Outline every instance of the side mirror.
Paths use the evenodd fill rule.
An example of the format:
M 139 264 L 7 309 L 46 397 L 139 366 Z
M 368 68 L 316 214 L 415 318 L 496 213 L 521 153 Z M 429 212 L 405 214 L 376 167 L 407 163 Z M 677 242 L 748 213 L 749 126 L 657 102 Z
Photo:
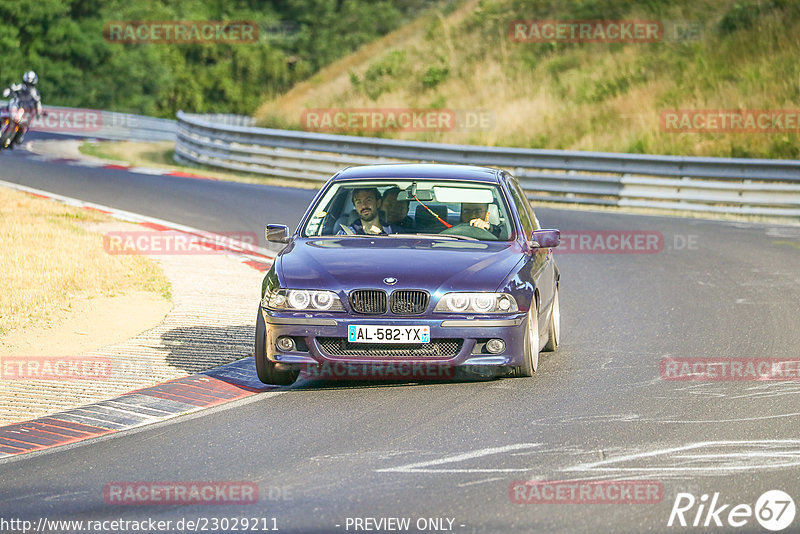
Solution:
M 265 230 L 265 236 L 267 241 L 270 242 L 280 243 L 284 244 L 290 242 L 289 234 L 289 230 L 286 225 L 274 224 L 268 224 Z
M 556 229 L 544 229 L 540 230 L 536 230 L 532 232 L 530 243 L 533 248 L 552 248 L 557 247 L 560 243 L 560 231 Z

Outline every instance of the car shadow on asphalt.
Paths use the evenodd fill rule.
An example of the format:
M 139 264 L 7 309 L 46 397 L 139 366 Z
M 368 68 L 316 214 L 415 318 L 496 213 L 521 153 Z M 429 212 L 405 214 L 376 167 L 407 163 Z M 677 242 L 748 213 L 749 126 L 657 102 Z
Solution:
M 243 388 L 259 390 L 299 390 L 373 388 L 380 388 L 404 386 L 424 386 L 493 381 L 500 378 L 488 369 L 474 368 L 452 368 L 445 377 L 404 377 L 400 372 L 390 379 L 384 374 L 377 378 L 365 379 L 361 376 L 353 376 L 347 373 L 337 373 L 339 367 L 329 367 L 330 374 L 324 374 L 325 370 L 304 370 L 292 386 L 281 387 L 264 384 L 257 378 L 253 356 L 255 325 L 237 325 L 233 326 L 204 326 L 180 327 L 169 330 L 161 336 L 163 347 L 169 350 L 166 360 L 168 364 L 191 374 L 202 373 Z M 398 361 L 398 372 L 403 369 Z
M 413 373 L 403 373 L 413 369 L 412 364 L 403 366 L 401 361 L 396 364 L 397 375 L 392 376 L 389 370 L 393 364 L 384 364 L 384 370 L 366 379 L 360 371 L 358 363 L 354 367 L 355 373 L 351 375 L 347 372 L 337 372 L 334 366 L 322 366 L 321 370 L 317 369 L 301 372 L 297 382 L 293 385 L 292 389 L 304 390 L 315 389 L 343 389 L 366 388 L 380 388 L 404 386 L 437 386 L 475 382 L 489 382 L 501 378 L 496 373 L 487 369 L 468 368 L 468 369 L 450 367 L 443 377 L 439 376 L 432 378 L 422 373 L 412 377 Z M 343 369 L 348 368 L 342 364 Z
M 170 329 L 161 336 L 162 345 L 169 351 L 166 357 L 167 364 L 192 374 L 204 371 L 239 360 L 245 357 L 252 356 L 255 333 L 255 325 L 236 325 L 232 326 L 203 326 L 181 327 Z

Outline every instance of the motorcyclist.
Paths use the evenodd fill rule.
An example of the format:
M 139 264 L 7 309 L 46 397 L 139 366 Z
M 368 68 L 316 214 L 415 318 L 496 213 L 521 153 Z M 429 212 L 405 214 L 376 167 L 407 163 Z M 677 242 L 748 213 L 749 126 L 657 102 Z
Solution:
M 17 97 L 19 103 L 19 107 L 25 110 L 25 114 L 19 130 L 15 138 L 11 143 L 11 147 L 21 144 L 31 122 L 34 118 L 42 113 L 41 97 L 36 87 L 38 80 L 37 74 L 33 71 L 23 73 L 22 84 L 13 84 L 4 90 L 3 95 L 4 98 Z

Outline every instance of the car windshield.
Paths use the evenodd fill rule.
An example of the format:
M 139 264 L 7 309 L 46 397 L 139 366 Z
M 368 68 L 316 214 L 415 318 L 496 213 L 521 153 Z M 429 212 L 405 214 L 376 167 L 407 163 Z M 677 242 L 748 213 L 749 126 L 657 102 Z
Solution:
M 496 184 L 448 180 L 374 179 L 334 183 L 321 197 L 302 228 L 301 236 L 308 237 L 341 235 L 346 236 L 372 235 L 397 237 L 405 235 L 438 236 L 453 239 L 471 239 L 483 241 L 505 241 L 514 239 L 514 226 L 503 195 Z

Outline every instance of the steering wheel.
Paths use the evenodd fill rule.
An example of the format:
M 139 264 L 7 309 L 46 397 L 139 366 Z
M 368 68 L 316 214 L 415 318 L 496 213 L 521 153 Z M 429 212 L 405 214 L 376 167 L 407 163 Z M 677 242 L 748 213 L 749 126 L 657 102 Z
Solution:
M 480 240 L 498 240 L 497 236 L 487 230 L 463 222 L 440 232 L 441 235 L 459 235 Z

